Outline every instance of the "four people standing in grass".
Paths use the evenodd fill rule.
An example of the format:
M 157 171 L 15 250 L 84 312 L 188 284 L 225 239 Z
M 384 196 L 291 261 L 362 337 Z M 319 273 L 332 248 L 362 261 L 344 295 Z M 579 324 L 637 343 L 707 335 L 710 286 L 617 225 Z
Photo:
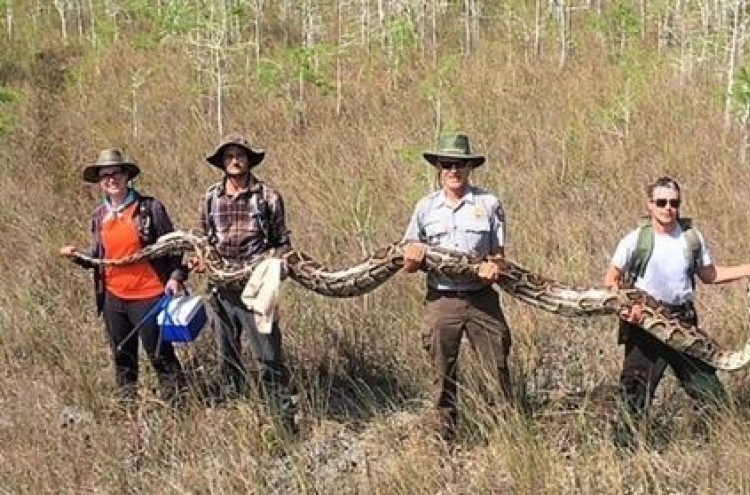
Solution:
M 103 317 L 114 359 L 116 380 L 120 396 L 129 406 L 136 400 L 139 370 L 138 353 L 140 339 L 158 376 L 162 398 L 170 401 L 177 398 L 184 385 L 182 369 L 171 343 L 162 341 L 154 309 L 166 291 L 176 293 L 184 290 L 183 283 L 188 275 L 181 263 L 182 255 L 167 256 L 122 267 L 95 267 L 75 258 L 76 246 L 68 245 L 60 248 L 60 254 L 74 260 L 77 264 L 94 271 L 97 308 Z M 140 168 L 116 149 L 108 149 L 101 152 L 97 161 L 83 170 L 83 178 L 86 182 L 99 185 L 104 196 L 103 202 L 94 209 L 91 221 L 92 246 L 85 254 L 98 258 L 118 258 L 131 255 L 163 235 L 173 231 L 172 223 L 163 204 L 156 199 L 140 194 L 130 183 L 140 174 Z
M 669 177 L 661 177 L 647 187 L 647 207 L 649 215 L 638 228 L 632 231 L 619 242 L 605 277 L 604 284 L 611 287 L 633 285 L 652 296 L 670 311 L 672 316 L 690 325 L 697 325 L 697 316 L 694 304 L 695 276 L 707 284 L 719 284 L 750 277 L 750 265 L 744 265 L 727 267 L 714 265 L 702 234 L 694 227 L 689 219 L 679 217 L 683 198 L 677 181 Z M 700 404 L 711 410 L 726 403 L 727 395 L 713 367 L 696 358 L 675 350 L 653 337 L 638 325 L 642 320 L 642 308 L 637 306 L 622 316 L 620 323 L 620 340 L 625 346 L 625 355 L 620 380 L 625 408 L 633 417 L 619 425 L 617 441 L 627 445 L 632 442 L 631 419 L 638 420 L 650 403 L 667 365 L 671 367 L 687 393 Z
M 450 440 L 454 437 L 457 423 L 458 359 L 462 337 L 467 337 L 491 383 L 490 389 L 498 392 L 505 401 L 509 401 L 512 395 L 508 360 L 511 343 L 511 334 L 500 305 L 499 296 L 491 286 L 500 275 L 500 265 L 492 261 L 485 261 L 480 267 L 478 279 L 460 280 L 428 275 L 424 322 L 425 326 L 424 345 L 431 357 L 435 371 L 434 402 L 437 412 L 437 430 L 443 439 Z M 405 249 L 405 272 L 415 272 L 420 268 L 429 245 L 482 257 L 503 257 L 505 253 L 506 226 L 502 205 L 494 195 L 470 184 L 469 178 L 473 170 L 485 163 L 485 156 L 472 154 L 467 136 L 459 134 L 442 136 L 437 151 L 424 153 L 424 158 L 438 170 L 441 188 L 418 201 L 403 239 L 409 243 Z

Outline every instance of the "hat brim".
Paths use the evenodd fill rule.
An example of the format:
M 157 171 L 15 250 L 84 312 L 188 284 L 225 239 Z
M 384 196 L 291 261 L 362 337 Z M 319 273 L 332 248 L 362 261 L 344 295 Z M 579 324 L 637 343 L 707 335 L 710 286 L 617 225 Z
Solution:
M 115 162 L 111 163 L 98 163 L 87 166 L 83 171 L 83 181 L 90 183 L 97 183 L 100 181 L 99 176 L 99 171 L 101 168 L 114 167 L 120 166 L 124 169 L 128 176 L 127 180 L 130 181 L 139 175 L 141 171 L 139 167 L 135 164 L 130 162 Z
M 259 149 L 253 149 L 237 143 L 226 143 L 218 147 L 214 153 L 205 159 L 213 166 L 222 170 L 224 170 L 223 155 L 224 150 L 229 146 L 237 146 L 245 150 L 248 155 L 249 165 L 252 168 L 260 164 L 263 160 L 265 156 L 265 150 Z
M 481 155 L 454 154 L 450 153 L 440 153 L 426 152 L 422 155 L 431 165 L 436 166 L 439 159 L 445 159 L 467 161 L 471 163 L 472 168 L 476 168 L 484 164 L 486 160 L 485 156 Z

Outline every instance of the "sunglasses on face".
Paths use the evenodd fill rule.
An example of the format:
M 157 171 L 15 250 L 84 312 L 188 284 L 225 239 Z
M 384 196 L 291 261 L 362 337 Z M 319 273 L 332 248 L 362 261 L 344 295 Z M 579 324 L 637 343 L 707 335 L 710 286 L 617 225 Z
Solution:
M 661 198 L 652 200 L 655 205 L 660 208 L 664 208 L 668 205 L 675 209 L 679 208 L 681 203 L 681 199 L 668 199 Z
M 121 171 L 115 171 L 104 173 L 99 174 L 99 180 L 101 181 L 105 181 L 109 179 L 118 179 L 123 176 L 124 172 L 120 170 Z
M 442 161 L 438 163 L 439 167 L 443 170 L 462 170 L 466 169 L 469 165 L 469 163 L 464 161 Z

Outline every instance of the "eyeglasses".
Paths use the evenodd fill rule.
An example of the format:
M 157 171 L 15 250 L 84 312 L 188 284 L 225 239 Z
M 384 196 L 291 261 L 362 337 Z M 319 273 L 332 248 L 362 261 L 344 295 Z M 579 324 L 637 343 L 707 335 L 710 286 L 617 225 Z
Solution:
M 463 170 L 469 166 L 469 161 L 441 161 L 437 163 L 442 170 Z
M 661 198 L 652 200 L 652 201 L 657 207 L 662 208 L 666 207 L 668 205 L 675 209 L 679 208 L 681 204 L 681 199 L 668 199 Z
M 109 179 L 118 179 L 124 175 L 124 172 L 121 170 L 117 170 L 119 171 L 115 171 L 104 173 L 99 174 L 99 180 L 101 181 L 105 181 Z

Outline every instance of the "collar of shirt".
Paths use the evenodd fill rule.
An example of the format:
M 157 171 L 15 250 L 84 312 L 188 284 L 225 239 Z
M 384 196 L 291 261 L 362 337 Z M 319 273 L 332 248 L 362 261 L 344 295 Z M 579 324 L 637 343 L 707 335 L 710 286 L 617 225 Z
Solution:
M 112 205 L 111 199 L 109 197 L 105 197 L 103 202 L 107 210 L 107 214 L 105 215 L 105 219 L 115 218 L 119 218 L 124 210 L 134 203 L 138 199 L 134 190 L 135 189 L 129 188 L 126 196 L 124 200 L 121 204 L 116 206 Z
M 468 204 L 474 204 L 476 201 L 474 192 L 472 188 L 468 187 L 467 191 L 458 203 L 457 207 L 451 207 L 443 190 L 440 190 L 439 194 L 437 198 L 437 202 L 438 206 L 443 206 L 455 209 L 465 203 Z
M 247 194 L 251 194 L 260 190 L 261 184 L 259 180 L 252 174 L 250 174 L 250 186 L 236 195 L 238 197 Z M 228 178 L 226 176 L 219 184 L 217 191 L 219 196 L 223 195 L 227 195 L 227 188 L 226 186 Z

